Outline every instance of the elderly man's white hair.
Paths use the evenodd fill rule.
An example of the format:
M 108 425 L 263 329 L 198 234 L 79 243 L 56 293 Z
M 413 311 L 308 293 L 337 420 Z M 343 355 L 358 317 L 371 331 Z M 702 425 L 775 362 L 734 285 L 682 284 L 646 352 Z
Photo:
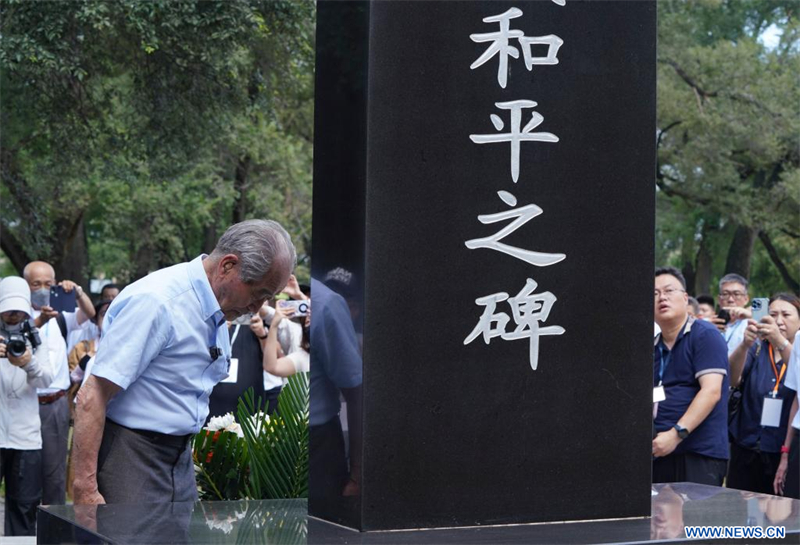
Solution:
M 241 264 L 241 281 L 251 283 L 263 278 L 276 261 L 289 263 L 292 271 L 296 266 L 296 251 L 289 235 L 279 223 L 271 220 L 257 220 L 248 220 L 235 224 L 228 228 L 219 240 L 209 257 L 214 259 L 218 259 L 227 254 L 233 254 L 239 257 Z

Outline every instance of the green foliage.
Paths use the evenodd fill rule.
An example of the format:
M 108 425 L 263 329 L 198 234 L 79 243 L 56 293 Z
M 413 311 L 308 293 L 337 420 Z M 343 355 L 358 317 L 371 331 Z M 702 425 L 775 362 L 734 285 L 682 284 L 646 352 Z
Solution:
M 251 391 L 246 392 L 239 405 L 238 414 L 249 450 L 249 464 L 250 476 L 245 486 L 249 498 L 260 499 L 308 498 L 309 453 L 308 448 L 309 430 L 308 373 L 299 373 L 292 376 L 283 388 L 279 397 L 278 408 L 273 418 L 268 418 L 265 413 L 257 413 L 257 419 L 245 418 L 255 409 Z
M 230 431 L 210 432 L 204 429 L 194 438 L 194 457 L 201 498 L 209 500 L 306 498 L 308 494 L 308 478 L 309 462 L 308 439 L 309 406 L 308 401 L 309 386 L 307 373 L 300 373 L 291 377 L 281 391 L 276 412 L 270 417 L 254 403 L 253 389 L 249 389 L 239 401 L 237 416 L 244 438 Z
M 800 45 L 796 2 L 744 0 L 677 0 L 659 2 L 658 96 L 659 160 L 658 178 L 657 255 L 660 262 L 691 269 L 698 265 L 700 246 L 712 253 L 712 278 L 725 274 L 726 259 L 738 252 L 749 258 L 755 292 L 765 293 L 791 286 L 779 270 L 781 264 L 795 280 L 800 279 L 800 254 L 797 241 L 800 236 L 800 189 L 797 182 L 800 170 L 800 86 L 796 85 L 800 66 Z M 735 247 L 734 232 L 743 227 L 759 237 L 752 251 Z M 763 33 L 768 27 L 781 33 L 778 45 L 769 49 L 763 42 Z M 777 251 L 770 257 L 764 239 Z
M 59 273 L 114 277 L 127 283 L 154 269 L 193 257 L 209 247 L 234 218 L 267 217 L 280 221 L 294 234 L 302 261 L 310 249 L 314 1 L 84 0 L 73 2 L 38 2 L 6 0 L 0 3 L 0 144 L 2 152 L 0 195 L 0 232 L 3 251 L 18 268 L 24 260 L 36 257 L 52 260 Z M 84 237 L 89 243 L 72 268 L 65 255 Z M 246 159 L 249 166 L 244 179 L 236 180 L 237 167 Z

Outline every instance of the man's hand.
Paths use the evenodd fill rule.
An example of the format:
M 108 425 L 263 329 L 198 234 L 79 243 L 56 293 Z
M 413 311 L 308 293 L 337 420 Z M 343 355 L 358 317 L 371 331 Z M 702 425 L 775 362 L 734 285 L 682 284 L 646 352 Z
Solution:
M 96 479 L 86 481 L 75 478 L 73 482 L 73 500 L 75 505 L 82 504 L 104 504 L 106 503 L 103 497 L 98 490 Z
M 58 315 L 58 311 L 49 306 L 44 306 L 40 308 L 41 313 L 34 321 L 36 328 L 42 328 L 50 319 L 54 318 Z
M 652 442 L 652 455 L 655 457 L 664 457 L 672 453 L 679 444 L 681 440 L 674 428 L 669 429 L 669 430 L 658 433 Z
M 251 330 L 255 336 L 261 338 L 266 335 L 266 329 L 264 325 L 264 322 L 261 317 L 257 313 L 251 317 L 249 326 Z
M 724 310 L 727 310 L 729 312 L 732 322 L 742 319 L 752 319 L 752 309 L 745 307 L 737 307 L 724 307 Z
M 74 282 L 70 280 L 63 280 L 57 284 L 62 287 L 66 293 L 69 293 L 74 290 L 78 288 L 78 285 Z
M 351 475 L 343 490 L 342 495 L 345 496 L 360 496 L 360 484 L 355 480 L 351 473 Z
M 710 322 L 714 324 L 720 332 L 724 334 L 727 325 L 724 319 L 719 317 L 715 314 L 710 320 Z

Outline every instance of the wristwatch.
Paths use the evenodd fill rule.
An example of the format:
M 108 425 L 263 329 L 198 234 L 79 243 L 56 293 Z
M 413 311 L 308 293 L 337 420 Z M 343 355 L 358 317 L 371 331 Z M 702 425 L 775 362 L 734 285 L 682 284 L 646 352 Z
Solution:
M 676 423 L 673 427 L 677 432 L 680 439 L 682 440 L 686 439 L 689 435 L 689 433 L 690 433 L 688 429 Z

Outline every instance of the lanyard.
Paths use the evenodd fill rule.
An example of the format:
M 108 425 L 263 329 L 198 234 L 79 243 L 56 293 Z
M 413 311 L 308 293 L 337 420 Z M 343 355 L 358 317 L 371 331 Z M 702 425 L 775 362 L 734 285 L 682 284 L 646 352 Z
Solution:
M 663 377 L 666 369 L 671 361 L 672 356 L 672 352 L 670 350 L 665 360 L 663 355 L 663 351 L 662 346 L 659 346 L 660 365 L 659 380 L 659 386 L 661 386 L 663 382 Z
M 774 388 L 772 392 L 772 397 L 775 398 L 777 394 L 781 381 L 785 373 L 787 367 L 786 362 L 782 362 L 780 374 L 777 369 L 774 358 L 773 347 L 771 343 L 769 346 L 769 356 L 772 367 L 776 378 L 776 382 Z
M 232 336 L 230 341 L 231 347 L 234 344 L 239 333 L 240 328 L 240 324 L 236 324 L 233 335 Z

